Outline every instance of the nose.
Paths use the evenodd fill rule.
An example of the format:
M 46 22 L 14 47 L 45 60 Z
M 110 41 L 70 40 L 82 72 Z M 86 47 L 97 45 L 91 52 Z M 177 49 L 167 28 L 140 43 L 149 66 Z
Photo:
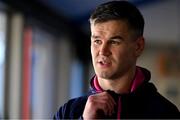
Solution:
M 108 45 L 109 44 L 103 43 L 100 47 L 99 53 L 100 55 L 109 56 L 111 54 L 110 49 Z

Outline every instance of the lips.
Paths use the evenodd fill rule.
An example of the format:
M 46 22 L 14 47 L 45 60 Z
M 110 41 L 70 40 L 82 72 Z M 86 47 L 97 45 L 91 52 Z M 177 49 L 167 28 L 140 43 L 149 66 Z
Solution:
M 101 65 L 105 66 L 109 66 L 111 64 L 111 60 L 110 59 L 106 57 L 102 57 L 101 59 L 100 57 L 97 61 L 97 63 L 99 63 Z
M 108 61 L 102 60 L 98 60 L 98 63 L 105 64 L 110 64 L 110 62 Z

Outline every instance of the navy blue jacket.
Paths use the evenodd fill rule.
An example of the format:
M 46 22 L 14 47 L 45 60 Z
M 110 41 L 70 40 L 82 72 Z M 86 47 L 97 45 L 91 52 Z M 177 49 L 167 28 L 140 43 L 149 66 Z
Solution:
M 147 119 L 148 118 L 152 119 L 153 118 L 170 118 L 168 119 L 175 118 L 180 118 L 180 113 L 175 105 L 174 105 L 157 92 L 157 90 L 153 84 L 149 82 L 150 78 L 150 73 L 147 69 L 141 68 L 145 77 L 145 79 L 144 83 L 137 88 L 134 92 L 127 94 L 111 94 L 113 98 L 114 98 L 116 102 L 118 97 L 121 96 L 121 118 L 127 118 L 129 119 L 134 118 L 138 119 L 139 118 Z M 54 119 L 77 119 L 82 118 L 82 116 L 84 109 L 88 96 L 92 94 L 96 94 L 96 90 L 92 86 L 89 94 L 88 95 L 73 99 L 70 100 L 62 106 L 60 108 L 54 116 Z M 117 117 L 117 111 L 115 114 L 110 117 L 107 118 L 109 119 L 116 119 Z M 108 117 L 103 117 L 106 118 Z

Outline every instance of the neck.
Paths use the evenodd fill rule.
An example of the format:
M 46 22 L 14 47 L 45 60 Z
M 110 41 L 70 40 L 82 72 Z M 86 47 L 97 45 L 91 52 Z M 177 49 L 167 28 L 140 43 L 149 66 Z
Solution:
M 119 78 L 115 79 L 107 79 L 99 78 L 98 76 L 98 81 L 100 86 L 101 86 L 103 90 L 110 90 L 114 91 L 119 94 L 128 93 L 130 92 L 131 86 L 133 80 L 135 75 L 136 67 L 132 69 L 125 73 L 124 75 Z

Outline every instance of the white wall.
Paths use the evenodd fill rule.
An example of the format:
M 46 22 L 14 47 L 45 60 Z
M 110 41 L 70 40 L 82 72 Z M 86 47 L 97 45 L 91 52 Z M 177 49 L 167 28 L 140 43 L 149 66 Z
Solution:
M 152 43 L 167 44 L 172 43 L 176 43 L 180 42 L 179 37 L 180 39 L 180 13 L 179 15 L 180 7 L 180 1 L 178 0 L 163 0 L 165 1 L 156 2 L 139 7 L 145 19 L 145 32 L 144 34 L 147 41 L 148 42 Z

